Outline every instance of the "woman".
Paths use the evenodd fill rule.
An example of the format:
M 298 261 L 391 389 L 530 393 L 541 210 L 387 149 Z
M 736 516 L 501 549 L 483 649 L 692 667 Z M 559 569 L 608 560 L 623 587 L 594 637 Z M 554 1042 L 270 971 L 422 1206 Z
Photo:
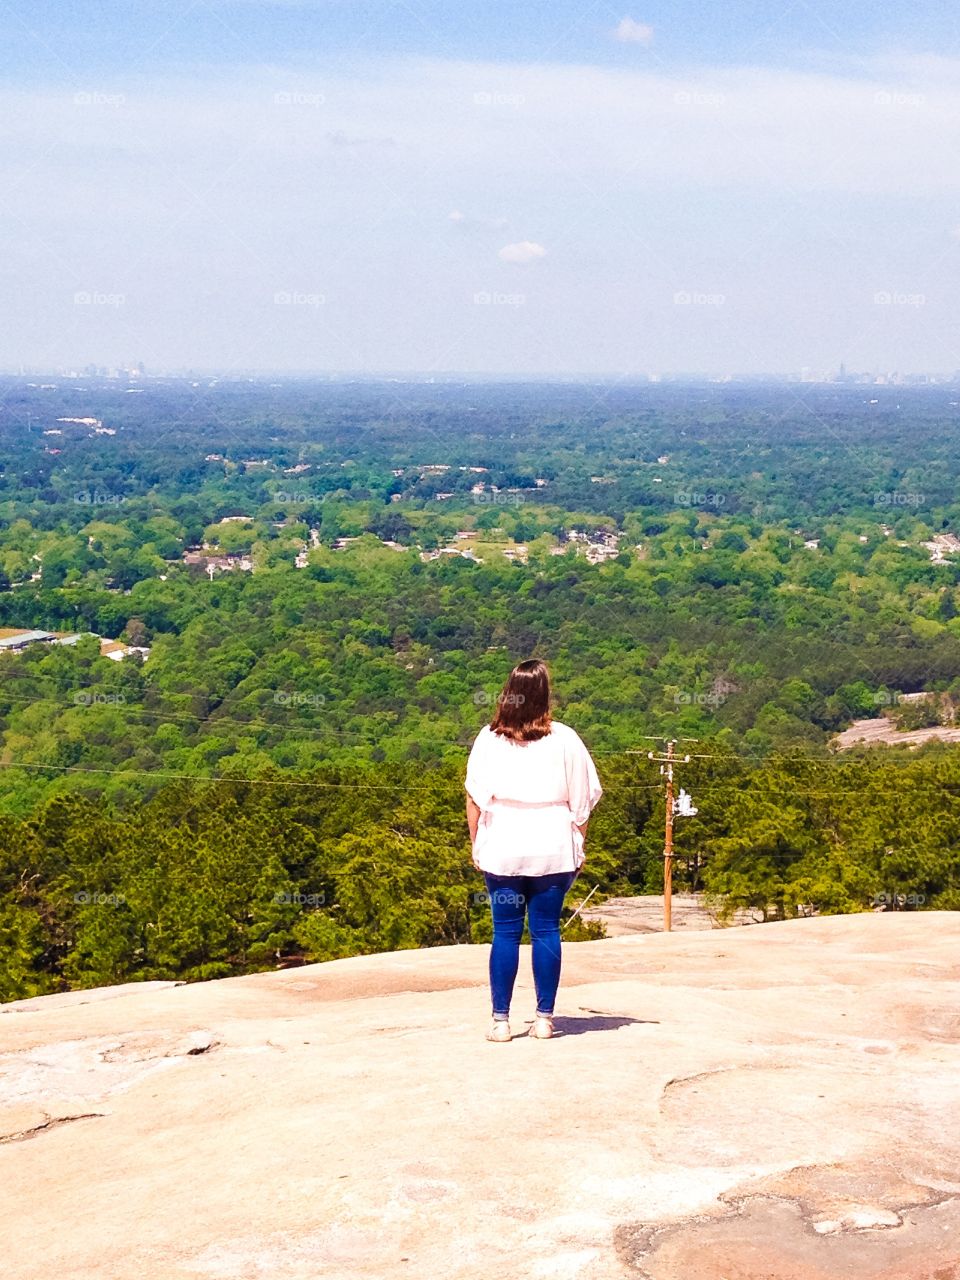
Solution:
M 484 875 L 492 911 L 494 935 L 489 964 L 493 1022 L 487 1040 L 510 1041 L 509 1012 L 519 961 L 519 947 L 526 912 L 532 945 L 532 965 L 537 998 L 536 1017 L 529 1033 L 543 1040 L 553 1035 L 552 1018 L 561 969 L 559 920 L 564 898 L 585 860 L 584 843 L 589 816 L 602 793 L 594 763 L 575 730 L 551 720 L 549 674 L 543 661 L 529 660 L 514 668 L 500 695 L 492 722 L 478 733 L 469 757 L 465 784 L 467 818 L 473 850 L 473 863 Z

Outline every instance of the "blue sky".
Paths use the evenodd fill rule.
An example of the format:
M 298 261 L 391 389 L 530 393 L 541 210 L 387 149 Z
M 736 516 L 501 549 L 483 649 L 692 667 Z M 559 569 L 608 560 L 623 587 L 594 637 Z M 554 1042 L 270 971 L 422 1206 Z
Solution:
M 960 172 L 960 21 L 939 5 L 722 4 L 349 3 L 344 0 L 126 0 L 122 3 L 0 3 L 4 37 L 0 50 L 0 229 L 6 250 L 0 263 L 0 367 L 144 362 L 151 368 L 638 374 L 693 369 L 715 374 L 848 368 L 960 370 Z
M 832 54 L 845 56 L 857 51 L 901 53 L 957 50 L 960 21 L 947 5 L 927 3 L 887 7 L 868 0 L 843 4 L 806 0 L 773 4 L 760 0 L 736 0 L 712 5 L 686 0 L 645 4 L 635 11 L 618 5 L 560 0 L 536 3 L 496 0 L 486 3 L 454 3 L 448 0 L 120 0 L 34 0 L 3 5 L 6 17 L 0 67 L 20 81 L 60 75 L 66 67 L 122 74 L 133 65 L 141 70 L 171 70 L 188 63 L 222 65 L 251 60 L 306 63 L 365 55 L 417 55 L 482 60 L 572 62 L 635 67 L 638 42 L 612 41 L 608 35 L 625 15 L 653 29 L 646 60 L 663 67 L 696 62 L 718 65 L 760 61 L 766 65 L 799 65 Z

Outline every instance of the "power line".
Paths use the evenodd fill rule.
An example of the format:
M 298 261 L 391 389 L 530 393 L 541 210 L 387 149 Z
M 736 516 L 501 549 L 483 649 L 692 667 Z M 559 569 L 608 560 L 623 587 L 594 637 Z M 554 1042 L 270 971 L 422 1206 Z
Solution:
M 137 769 L 120 769 L 95 766 L 67 766 L 10 761 L 0 763 L 0 769 L 53 770 L 58 772 L 103 774 L 130 777 L 140 776 L 154 778 L 175 779 L 207 784 L 246 783 L 257 785 L 272 785 L 337 789 L 366 790 L 426 790 L 426 787 L 410 787 L 407 783 L 378 784 L 306 782 L 298 780 L 241 777 L 236 775 L 204 776 L 189 774 Z
M 100 766 L 74 766 L 14 761 L 0 762 L 0 768 L 112 775 L 128 778 L 137 777 L 175 779 L 207 784 L 216 783 L 246 783 L 254 786 L 261 785 L 291 786 L 351 790 L 427 790 L 427 788 L 406 782 L 388 784 L 308 782 L 294 779 L 267 779 L 229 774 L 207 776 L 146 769 L 122 769 Z M 820 795 L 863 794 L 863 786 L 835 787 L 812 790 L 791 788 L 790 795 Z M 627 783 L 628 790 L 662 790 L 663 783 Z M 730 790 L 718 784 L 711 786 L 697 786 L 698 793 Z M 414 761 L 402 762 L 412 767 Z M 333 767 L 346 767 L 335 763 Z M 741 790 L 738 795 L 747 794 Z
M 310 782 L 294 779 L 253 778 L 235 775 L 205 776 L 156 770 L 134 769 L 121 769 L 97 766 L 69 766 L 11 761 L 0 762 L 0 769 L 22 769 L 39 771 L 50 770 L 69 773 L 87 773 L 134 777 L 174 779 L 207 784 L 247 783 L 254 786 L 263 785 L 292 786 L 311 788 L 351 790 L 388 790 L 417 791 L 430 789 L 422 785 L 412 785 L 406 782 L 390 783 Z M 660 783 L 644 784 L 646 788 L 659 790 Z
M 95 706 L 146 716 L 168 723 L 189 725 L 193 722 L 198 730 L 202 727 L 215 728 L 219 725 L 234 725 L 241 728 L 279 729 L 287 732 L 322 733 L 346 737 L 364 737 L 359 730 L 349 731 L 323 726 L 299 726 L 260 720 L 241 720 L 225 716 L 215 716 L 215 712 L 206 716 L 194 715 L 177 715 L 122 702 L 65 702 L 60 699 L 43 697 L 24 697 L 6 694 L 4 698 L 23 704 L 49 704 L 61 707 L 65 710 L 86 709 Z M 464 745 L 456 743 L 450 745 Z

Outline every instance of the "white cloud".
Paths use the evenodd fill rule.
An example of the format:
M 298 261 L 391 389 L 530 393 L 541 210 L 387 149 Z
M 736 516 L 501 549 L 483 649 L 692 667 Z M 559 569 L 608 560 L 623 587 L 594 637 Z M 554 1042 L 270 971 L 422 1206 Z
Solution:
M 498 257 L 505 262 L 516 264 L 527 264 L 545 256 L 547 250 L 538 243 L 526 240 L 506 245 L 499 250 Z
M 653 27 L 625 16 L 620 21 L 614 32 L 615 38 L 621 42 L 648 45 L 652 42 L 654 31 Z

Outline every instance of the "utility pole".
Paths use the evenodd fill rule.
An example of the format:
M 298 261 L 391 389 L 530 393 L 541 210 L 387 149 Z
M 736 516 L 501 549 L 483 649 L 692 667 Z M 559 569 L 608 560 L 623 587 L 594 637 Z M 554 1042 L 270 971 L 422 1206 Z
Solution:
M 689 763 L 690 756 L 676 757 L 674 749 L 677 744 L 673 739 L 667 742 L 667 750 L 665 755 L 658 755 L 652 751 L 648 752 L 648 759 L 660 761 L 660 771 L 666 781 L 664 864 L 664 931 L 669 932 L 672 927 L 672 874 L 673 852 L 673 829 L 675 806 L 673 787 L 673 768 L 675 763 Z

